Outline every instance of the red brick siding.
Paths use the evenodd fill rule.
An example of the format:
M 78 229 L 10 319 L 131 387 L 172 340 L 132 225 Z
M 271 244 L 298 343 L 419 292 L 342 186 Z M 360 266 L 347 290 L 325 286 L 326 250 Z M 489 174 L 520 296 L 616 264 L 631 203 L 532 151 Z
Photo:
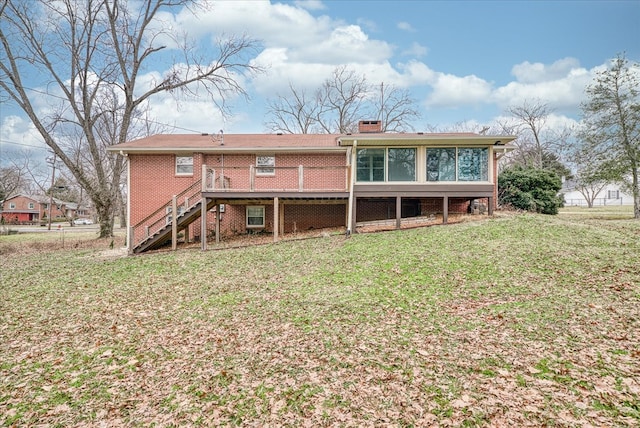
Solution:
M 359 124 L 359 132 L 362 133 L 378 133 L 382 131 L 382 122 L 380 121 L 360 121 Z
M 275 173 L 271 175 L 256 174 L 254 184 L 254 190 L 270 191 L 275 190 L 297 190 L 299 186 L 299 172 L 298 168 L 301 164 L 304 168 L 304 190 L 310 190 L 329 189 L 346 190 L 347 175 L 345 165 L 345 154 L 275 154 Z M 216 169 L 216 178 L 223 174 L 231 189 L 240 190 L 249 190 L 251 181 L 249 166 L 256 164 L 256 154 L 228 154 L 226 155 L 206 155 L 204 162 L 208 166 Z M 220 186 L 221 181 L 217 181 L 215 185 Z M 319 167 L 330 167 L 325 169 Z
M 358 199 L 356 209 L 356 221 L 360 222 L 390 219 L 396 218 L 396 203 L 395 198 L 388 198 L 384 199 L 374 199 L 370 200 L 364 199 Z M 419 215 L 439 214 L 443 212 L 443 198 L 420 198 L 418 204 L 420 209 L 414 214 Z M 448 205 L 448 213 L 467 213 L 469 208 L 470 200 L 459 198 L 450 198 Z M 406 217 L 406 212 L 415 211 L 410 206 L 409 199 L 403 199 L 403 217 Z M 479 201 L 486 204 L 487 202 L 486 198 Z
M 131 188 L 130 195 L 131 225 L 135 225 L 171 199 L 173 195 L 178 194 L 200 178 L 200 160 L 196 161 L 199 156 L 194 156 L 194 174 L 190 176 L 179 176 L 175 174 L 175 155 L 129 155 L 130 167 L 130 184 Z
M 11 223 L 30 222 L 37 221 L 44 218 L 48 218 L 49 210 L 44 208 L 45 205 L 31 198 L 22 195 L 18 195 L 3 202 L 1 218 L 2 217 L 5 222 Z M 51 208 L 51 215 L 53 219 L 65 216 L 65 208 L 63 205 L 60 210 L 54 201 L 54 203 Z M 15 204 L 15 209 L 10 209 L 10 204 Z M 29 208 L 29 203 L 33 203 L 33 208 Z M 46 205 L 48 207 L 48 199 Z
M 338 227 L 345 226 L 346 220 L 346 204 L 314 205 L 289 205 L 285 204 L 279 208 L 284 211 L 284 230 L 280 230 L 280 233 L 290 233 L 296 231 L 303 231 L 331 227 Z M 231 205 L 227 204 L 223 213 L 220 228 L 222 237 L 237 234 L 247 233 L 246 222 L 246 205 Z M 265 226 L 264 230 L 268 232 L 273 232 L 274 228 L 274 205 L 264 204 L 265 210 Z M 262 205 L 258 200 L 254 205 Z M 209 228 L 213 229 L 216 227 L 212 224 Z
M 330 227 L 336 227 L 345 226 L 346 220 L 346 204 L 332 205 L 284 205 L 284 217 L 285 221 L 284 230 L 285 233 Z

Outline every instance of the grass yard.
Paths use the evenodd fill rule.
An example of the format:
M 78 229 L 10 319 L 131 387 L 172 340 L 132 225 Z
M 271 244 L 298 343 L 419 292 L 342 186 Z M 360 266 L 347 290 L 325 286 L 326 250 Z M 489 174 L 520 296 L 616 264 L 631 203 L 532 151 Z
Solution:
M 640 426 L 640 223 L 621 213 L 591 213 L 573 209 L 556 216 L 502 215 L 480 221 L 391 232 L 338 236 L 216 251 L 183 250 L 123 258 L 111 251 L 112 242 L 67 238 L 64 248 L 20 235 L 0 236 L 0 426 L 157 426 L 339 427 L 512 426 Z

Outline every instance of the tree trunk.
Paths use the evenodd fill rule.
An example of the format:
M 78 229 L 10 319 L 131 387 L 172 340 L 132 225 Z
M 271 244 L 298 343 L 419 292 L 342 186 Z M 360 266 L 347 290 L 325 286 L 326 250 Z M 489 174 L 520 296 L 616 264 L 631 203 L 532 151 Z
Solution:
M 640 220 L 640 188 L 638 168 L 634 168 L 632 171 L 632 192 L 634 203 L 634 218 Z
M 111 204 L 101 204 L 96 206 L 96 210 L 100 223 L 100 227 L 99 238 L 108 238 L 113 237 L 113 227 L 114 223 L 113 210 Z

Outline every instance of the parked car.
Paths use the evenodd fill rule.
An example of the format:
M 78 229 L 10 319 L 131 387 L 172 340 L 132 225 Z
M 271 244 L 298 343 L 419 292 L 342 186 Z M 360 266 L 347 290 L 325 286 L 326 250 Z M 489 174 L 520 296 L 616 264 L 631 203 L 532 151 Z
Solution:
M 93 224 L 93 221 L 91 219 L 83 218 L 78 218 L 80 219 L 75 219 L 74 222 L 75 225 L 89 225 Z

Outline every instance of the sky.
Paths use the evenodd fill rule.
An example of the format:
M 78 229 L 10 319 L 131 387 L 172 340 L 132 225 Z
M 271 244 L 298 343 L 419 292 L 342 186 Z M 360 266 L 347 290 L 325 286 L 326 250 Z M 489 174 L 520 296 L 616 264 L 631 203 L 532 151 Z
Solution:
M 297 88 L 312 90 L 320 86 L 336 67 L 344 65 L 365 76 L 369 83 L 391 85 L 408 90 L 422 116 L 412 124 L 417 132 L 434 128 L 445 129 L 461 123 L 478 130 L 503 118 L 508 107 L 539 99 L 554 110 L 548 123 L 553 126 L 575 123 L 580 117 L 580 103 L 585 100 L 584 88 L 611 59 L 623 52 L 630 61 L 640 62 L 640 0 L 615 1 L 481 1 L 363 1 L 316 0 L 304 1 L 223 1 L 212 2 L 211 7 L 195 16 L 184 11 L 165 17 L 177 27 L 186 30 L 205 47 L 221 34 L 243 34 L 260 41 L 260 47 L 249 60 L 265 68 L 264 73 L 239 79 L 250 98 L 229 98 L 231 115 L 224 119 L 211 101 L 204 99 L 183 99 L 178 103 L 169 95 L 158 94 L 150 103 L 151 113 L 156 121 L 169 126 L 168 131 L 178 133 L 203 132 L 266 133 L 266 103 L 288 93 L 289 83 Z M 13 104 L 0 105 L 0 158 L 2 165 L 16 150 L 29 150 L 36 156 L 46 152 L 43 142 L 26 117 Z M 149 64 L 141 84 L 164 72 L 163 63 Z M 41 82 L 26 82 L 38 88 Z

